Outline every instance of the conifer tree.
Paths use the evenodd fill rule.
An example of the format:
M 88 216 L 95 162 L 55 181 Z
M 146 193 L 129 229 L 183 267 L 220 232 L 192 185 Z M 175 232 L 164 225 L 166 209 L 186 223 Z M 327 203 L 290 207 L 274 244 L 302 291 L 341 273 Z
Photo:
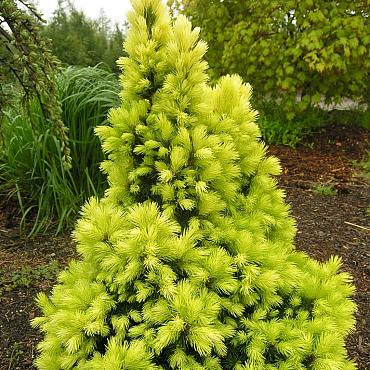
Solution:
M 354 289 L 347 274 L 338 272 L 340 260 L 334 256 L 326 263 L 317 262 L 293 248 L 295 226 L 282 191 L 277 189 L 275 177 L 280 171 L 278 160 L 267 155 L 255 122 L 257 114 L 250 106 L 251 87 L 235 75 L 223 77 L 215 87 L 207 86 L 206 63 L 202 60 L 208 46 L 198 39 L 199 29 L 192 29 L 188 20 L 182 15 L 173 23 L 161 0 L 133 0 L 133 10 L 129 17 L 131 28 L 124 47 L 129 56 L 118 61 L 123 70 L 121 106 L 110 112 L 110 125 L 97 129 L 109 158 L 101 166 L 108 176 L 110 186 L 102 200 L 92 199 L 84 208 L 74 234 L 81 260 L 70 263 L 68 269 L 61 274 L 50 298 L 41 293 L 37 298 L 44 315 L 33 321 L 46 334 L 39 346 L 41 353 L 36 362 L 39 369 L 119 370 L 160 369 L 205 370 L 231 369 L 240 370 L 300 370 L 349 370 L 357 368 L 347 357 L 343 340 L 354 324 L 353 313 L 355 306 L 351 299 Z

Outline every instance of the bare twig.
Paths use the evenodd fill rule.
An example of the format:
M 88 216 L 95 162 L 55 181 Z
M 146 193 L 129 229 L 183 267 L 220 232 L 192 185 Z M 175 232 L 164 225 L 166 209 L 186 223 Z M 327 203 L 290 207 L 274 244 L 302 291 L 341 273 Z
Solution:
M 368 232 L 370 232 L 370 228 L 363 226 L 355 224 L 350 222 L 344 221 L 344 223 L 351 226 L 356 227 L 362 230 L 364 230 Z

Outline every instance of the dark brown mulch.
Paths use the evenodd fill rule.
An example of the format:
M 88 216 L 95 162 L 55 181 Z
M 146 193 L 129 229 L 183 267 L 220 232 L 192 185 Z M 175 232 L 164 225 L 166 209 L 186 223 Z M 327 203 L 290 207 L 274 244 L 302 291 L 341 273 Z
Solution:
M 31 365 L 36 356 L 36 344 L 42 339 L 39 331 L 31 328 L 30 320 L 39 315 L 39 311 L 35 304 L 35 297 L 39 291 L 49 292 L 55 282 L 54 278 L 34 275 L 33 271 L 41 266 L 45 266 L 47 272 L 50 261 L 58 261 L 61 269 L 66 266 L 68 260 L 75 256 L 75 249 L 69 235 L 55 237 L 53 234 L 41 236 L 31 240 L 18 237 L 18 228 L 8 229 L 0 224 L 0 354 L 0 369 L 9 370 L 22 369 L 36 369 Z M 24 266 L 30 267 L 22 276 L 30 280 L 29 286 L 22 286 L 22 282 L 13 283 L 14 271 L 21 271 Z
M 313 138 L 313 146 L 302 146 L 296 149 L 284 147 L 271 147 L 270 151 L 281 159 L 283 170 L 279 185 L 286 190 L 287 200 L 292 206 L 292 210 L 298 225 L 296 244 L 297 248 L 306 251 L 313 257 L 321 261 L 327 260 L 333 254 L 341 256 L 343 260 L 343 270 L 350 272 L 354 278 L 357 291 L 355 298 L 358 306 L 356 331 L 349 336 L 347 346 L 350 357 L 357 362 L 359 370 L 370 370 L 370 333 L 368 320 L 370 316 L 369 293 L 369 271 L 370 243 L 369 222 L 370 218 L 366 215 L 366 208 L 369 204 L 369 186 L 359 174 L 359 168 L 353 163 L 361 159 L 368 147 L 369 133 L 361 129 L 346 127 L 339 127 Z M 0 370 L 33 369 L 32 363 L 36 354 L 36 344 L 41 338 L 40 333 L 30 327 L 29 320 L 40 314 L 34 303 L 34 296 L 40 291 L 49 292 L 54 282 L 53 279 L 33 278 L 29 287 L 12 286 L 12 276 L 24 266 L 35 268 L 46 265 L 54 260 L 59 260 L 62 269 L 69 259 L 75 257 L 75 251 L 69 235 L 60 236 L 46 235 L 30 240 L 18 237 L 16 205 L 3 199 L 0 203 L 0 288 L 3 292 L 0 296 Z M 330 183 L 338 193 L 332 196 L 320 195 L 313 190 L 313 185 L 319 183 Z
M 269 151 L 280 158 L 283 169 L 283 173 L 280 179 L 280 186 L 286 190 L 288 203 L 292 204 L 292 211 L 297 223 L 296 248 L 305 251 L 316 260 L 325 261 L 332 255 L 339 255 L 343 261 L 343 270 L 348 272 L 353 276 L 356 289 L 355 299 L 358 306 L 356 331 L 350 335 L 347 341 L 349 356 L 357 362 L 359 370 L 370 370 L 370 293 L 370 218 L 367 214 L 367 209 L 370 205 L 370 199 L 369 184 L 362 175 L 358 165 L 369 148 L 369 132 L 360 128 L 344 126 L 338 126 L 312 139 L 313 147 L 310 141 L 296 149 L 272 146 Z M 332 185 L 336 192 L 335 196 L 328 196 L 317 194 L 314 189 L 317 184 Z
M 355 163 L 363 159 L 364 155 L 369 148 L 369 131 L 357 127 L 341 126 L 329 127 L 324 133 L 319 133 L 302 145 L 295 149 L 285 146 L 270 146 L 269 152 L 280 159 L 283 166 L 283 174 L 280 181 L 283 185 L 305 188 L 311 188 L 313 183 L 331 184 L 340 191 L 347 192 L 346 186 L 367 186 L 363 179 L 358 175 L 359 170 Z

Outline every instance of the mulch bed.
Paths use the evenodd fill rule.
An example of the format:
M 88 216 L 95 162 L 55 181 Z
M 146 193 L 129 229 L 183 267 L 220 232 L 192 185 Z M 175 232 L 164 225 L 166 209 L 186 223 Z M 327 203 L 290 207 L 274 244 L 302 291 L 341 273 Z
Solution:
M 291 205 L 293 214 L 297 221 L 298 227 L 296 246 L 320 261 L 327 260 L 332 254 L 341 256 L 343 260 L 343 270 L 352 274 L 357 290 L 355 298 L 358 306 L 356 331 L 348 337 L 347 345 L 349 356 L 357 362 L 359 370 L 370 370 L 370 326 L 368 320 L 370 316 L 369 294 L 370 248 L 369 216 L 365 213 L 369 203 L 369 186 L 361 174 L 356 161 L 360 161 L 368 148 L 369 134 L 366 130 L 346 126 L 329 130 L 316 136 L 296 149 L 272 146 L 269 151 L 281 159 L 283 173 L 280 179 L 280 186 L 286 190 L 287 200 Z M 37 237 L 31 240 L 19 237 L 16 205 L 8 200 L 2 199 L 0 205 L 0 369 L 8 370 L 23 369 L 35 369 L 32 364 L 37 352 L 36 345 L 41 338 L 40 333 L 30 327 L 29 321 L 40 313 L 34 303 L 35 295 L 40 291 L 49 292 L 55 281 L 52 277 L 44 278 L 31 272 L 46 265 L 46 272 L 51 261 L 59 261 L 60 268 L 64 267 L 70 259 L 76 257 L 74 246 L 69 235 L 55 237 L 51 234 Z M 330 196 L 320 195 L 314 188 L 318 184 L 332 185 L 337 194 Z M 30 267 L 16 276 L 14 271 L 21 271 L 24 266 Z M 26 281 L 18 280 L 24 276 Z M 29 286 L 19 286 L 25 283 Z

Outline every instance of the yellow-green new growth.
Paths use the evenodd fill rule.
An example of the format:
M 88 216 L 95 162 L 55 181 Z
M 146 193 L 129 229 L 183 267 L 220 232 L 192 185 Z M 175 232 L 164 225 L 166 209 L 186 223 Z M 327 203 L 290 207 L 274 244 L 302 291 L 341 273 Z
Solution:
M 129 57 L 118 61 L 122 68 L 122 105 L 110 113 L 110 125 L 97 129 L 109 158 L 102 165 L 110 185 L 103 199 L 90 201 L 84 208 L 74 234 L 81 260 L 74 262 L 61 274 L 50 298 L 40 294 L 38 301 L 45 315 L 33 321 L 46 334 L 39 346 L 41 353 L 36 362 L 39 369 L 87 369 L 127 370 L 152 369 L 207 370 L 227 369 L 244 370 L 355 369 L 355 365 L 347 359 L 343 338 L 353 325 L 354 304 L 349 298 L 353 293 L 349 276 L 338 272 L 340 263 L 337 257 L 322 265 L 293 249 L 295 228 L 282 192 L 276 188 L 276 181 L 272 176 L 281 172 L 277 160 L 267 155 L 254 120 L 257 114 L 250 106 L 251 88 L 237 76 L 226 76 L 214 87 L 207 86 L 206 63 L 202 60 L 207 45 L 198 40 L 199 29 L 192 30 L 189 20 L 181 16 L 173 23 L 160 0 L 135 0 L 129 17 L 131 28 L 125 46 Z

